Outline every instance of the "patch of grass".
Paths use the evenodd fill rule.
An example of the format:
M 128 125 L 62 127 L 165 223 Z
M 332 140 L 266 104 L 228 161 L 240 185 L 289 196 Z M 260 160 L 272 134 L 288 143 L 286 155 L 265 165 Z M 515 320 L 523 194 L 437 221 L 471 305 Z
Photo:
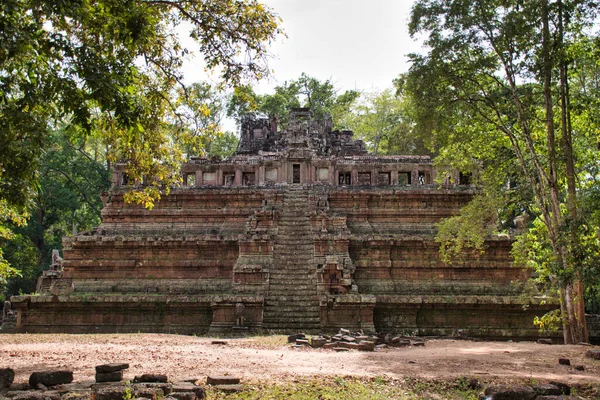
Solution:
M 226 399 L 253 400 L 263 399 L 326 400 L 377 400 L 398 399 L 402 400 L 439 399 L 474 400 L 478 399 L 478 391 L 466 388 L 457 381 L 430 381 L 414 379 L 398 380 L 389 379 L 384 376 L 378 376 L 371 379 L 339 376 L 324 378 L 303 378 L 283 383 L 273 384 L 265 384 L 261 383 L 246 385 L 246 389 L 242 392 L 233 394 L 226 394 L 207 385 L 207 400 Z

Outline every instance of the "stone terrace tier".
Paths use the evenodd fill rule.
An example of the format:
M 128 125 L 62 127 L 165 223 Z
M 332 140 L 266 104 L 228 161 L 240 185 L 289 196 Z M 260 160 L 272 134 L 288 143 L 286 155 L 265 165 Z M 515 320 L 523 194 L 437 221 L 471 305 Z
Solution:
M 538 336 L 532 318 L 554 307 L 534 296 L 526 283 L 528 272 L 513 265 L 510 256 L 511 240 L 507 237 L 490 237 L 483 254 L 469 254 L 462 263 L 447 264 L 440 261 L 433 236 L 437 220 L 455 214 L 475 193 L 470 189 L 440 189 L 426 186 L 393 187 L 383 190 L 355 187 L 292 185 L 267 188 L 181 188 L 164 197 L 152 211 L 123 202 L 122 190 L 113 190 L 103 211 L 103 223 L 93 231 L 65 239 L 63 293 L 52 286 L 49 292 L 12 298 L 18 311 L 18 330 L 30 332 L 168 332 L 189 333 L 247 331 L 256 329 L 326 331 L 341 327 L 432 335 L 451 334 L 459 329 L 472 336 L 530 338 Z

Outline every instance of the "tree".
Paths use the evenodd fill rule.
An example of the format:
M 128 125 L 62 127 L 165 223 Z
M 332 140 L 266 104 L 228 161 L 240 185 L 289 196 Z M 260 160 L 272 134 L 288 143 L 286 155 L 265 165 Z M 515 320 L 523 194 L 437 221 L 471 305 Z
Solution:
M 410 98 L 402 97 L 394 94 L 390 88 L 378 93 L 363 93 L 357 104 L 352 107 L 351 112 L 346 114 L 345 124 L 352 129 L 357 137 L 365 141 L 371 152 L 384 155 L 401 154 L 407 155 L 411 154 L 420 155 L 428 153 L 423 138 L 413 133 L 413 125 L 410 113 Z
M 499 174 L 494 174 L 493 156 L 500 155 L 501 166 L 518 167 L 521 182 L 532 192 L 526 210 L 539 218 L 547 232 L 547 238 L 553 251 L 553 258 L 549 264 L 555 285 L 559 286 L 565 343 L 587 341 L 583 304 L 582 267 L 586 263 L 579 258 L 576 249 L 580 248 L 582 238 L 577 231 L 579 217 L 576 184 L 577 173 L 573 145 L 577 133 L 573 130 L 568 83 L 572 61 L 566 57 L 568 42 L 583 32 L 581 28 L 592 21 L 591 7 L 595 4 L 582 1 L 554 1 L 543 0 L 528 2 L 487 0 L 475 2 L 456 0 L 418 0 L 411 12 L 410 34 L 427 33 L 426 44 L 429 50 L 428 55 L 413 55 L 413 64 L 407 78 L 405 90 L 413 96 L 418 108 L 416 115 L 418 123 L 429 127 L 440 141 L 440 154 L 448 160 L 457 159 L 453 154 L 462 153 L 476 143 L 483 147 L 475 149 L 475 155 L 467 158 L 473 167 L 488 167 L 482 175 L 496 184 L 496 193 L 501 193 Z
M 127 160 L 127 174 L 136 180 L 148 175 L 158 179 L 158 184 L 141 195 L 132 192 L 129 198 L 150 205 L 160 194 L 161 185 L 168 186 L 179 179 L 177 173 L 181 151 L 173 149 L 167 116 L 174 108 L 172 94 L 176 85 L 182 85 L 181 64 L 191 51 L 182 46 L 176 30 L 177 25 L 187 27 L 207 68 L 219 70 L 222 81 L 237 85 L 250 78 L 259 78 L 268 74 L 266 63 L 268 43 L 280 33 L 278 16 L 255 0 L 227 0 L 217 1 L 195 0 L 95 0 L 83 2 L 75 0 L 52 2 L 40 0 L 5 0 L 0 3 L 0 199 L 3 205 L 0 215 L 2 225 L 21 221 L 31 205 L 39 179 L 39 170 L 42 151 L 48 144 L 49 133 L 64 122 L 68 135 L 83 137 L 95 131 L 104 141 L 109 161 Z
M 228 116 L 236 118 L 239 124 L 242 117 L 250 112 L 257 112 L 277 119 L 281 125 L 285 126 L 288 120 L 289 113 L 292 108 L 307 107 L 311 109 L 315 118 L 321 119 L 327 114 L 331 115 L 334 124 L 345 120 L 345 116 L 349 114 L 352 106 L 361 94 L 357 91 L 348 90 L 338 95 L 339 90 L 335 88 L 331 80 L 320 81 L 303 73 L 298 79 L 284 82 L 282 85 L 275 87 L 275 94 L 257 95 L 250 86 L 237 87 L 234 92 L 228 104 L 227 111 Z

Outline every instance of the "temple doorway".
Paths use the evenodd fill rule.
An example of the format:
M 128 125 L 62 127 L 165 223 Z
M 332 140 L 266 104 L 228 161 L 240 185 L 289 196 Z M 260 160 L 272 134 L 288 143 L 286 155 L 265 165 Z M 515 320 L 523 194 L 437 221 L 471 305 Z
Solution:
M 293 182 L 291 183 L 300 183 L 300 164 L 293 164 Z

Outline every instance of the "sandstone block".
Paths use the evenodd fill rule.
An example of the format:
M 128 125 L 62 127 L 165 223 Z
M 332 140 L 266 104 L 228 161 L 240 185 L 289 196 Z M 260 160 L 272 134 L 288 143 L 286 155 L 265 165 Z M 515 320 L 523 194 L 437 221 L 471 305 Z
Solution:
M 585 366 L 583 365 L 575 365 L 573 368 L 578 371 L 583 371 L 585 370 Z
M 9 368 L 1 368 L 0 371 L 0 388 L 9 388 L 12 384 L 13 383 L 15 374 L 13 369 Z
M 237 384 L 223 384 L 221 385 L 215 385 L 215 388 L 226 393 L 234 393 L 241 392 L 243 389 L 243 385 Z
M 297 339 L 295 343 L 297 344 L 295 345 L 308 346 L 309 344 L 309 340 L 305 339 Z
M 100 388 L 95 391 L 94 396 L 95 400 L 122 400 L 128 393 L 132 393 L 127 391 L 127 389 L 124 385 L 122 386 L 117 386 Z
M 350 349 L 340 347 L 337 347 L 333 348 L 334 351 L 339 352 L 348 352 L 349 350 Z
M 95 369 L 97 373 L 108 373 L 120 371 L 130 368 L 128 363 L 111 363 L 109 364 L 104 364 L 96 366 Z
M 47 386 L 53 386 L 61 384 L 71 383 L 73 380 L 73 372 L 65 370 L 55 370 L 53 371 L 46 371 L 34 372 L 30 375 L 29 382 L 30 387 L 35 388 L 40 384 Z
M 561 365 L 565 365 L 567 366 L 571 365 L 570 362 L 570 360 L 566 358 L 560 358 L 559 357 L 558 362 Z
M 348 335 L 344 335 L 343 337 L 342 335 L 342 340 L 346 342 L 355 342 L 357 339 L 353 337 Z
M 99 383 L 104 382 L 118 382 L 122 380 L 123 376 L 123 372 L 121 369 L 120 371 L 108 372 L 97 372 L 95 376 L 95 380 Z
M 600 350 L 596 349 L 591 349 L 586 351 L 586 357 L 598 360 L 600 360 Z
M 551 384 L 538 384 L 533 387 L 534 391 L 540 396 L 557 395 L 559 395 L 563 394 L 561 390 L 558 386 Z
M 215 375 L 211 376 L 207 376 L 207 384 L 213 385 L 232 385 L 239 384 L 240 382 L 240 378 L 231 376 L 220 376 Z
M 421 347 L 425 346 L 425 342 L 423 341 L 414 341 L 413 344 L 413 346 L 417 347 Z
M 368 341 L 364 340 L 359 342 L 359 350 L 364 351 L 374 351 L 375 349 L 375 343 Z
M 322 337 L 312 337 L 310 343 L 312 347 L 317 348 L 323 347 L 327 342 L 327 339 L 326 339 Z
M 559 381 L 550 381 L 549 384 L 553 385 L 559 388 L 562 394 L 565 395 L 570 395 L 571 391 L 571 389 L 569 385 Z
M 197 398 L 195 393 L 193 392 L 173 392 L 169 394 L 169 397 L 174 399 L 181 400 L 196 400 Z
M 543 344 L 552 345 L 552 339 L 541 338 L 537 340 L 538 345 L 539 344 Z
M 297 339 L 305 339 L 306 337 L 307 336 L 303 333 L 296 333 L 298 334 L 289 335 L 287 339 L 288 343 L 295 343 Z
M 139 376 L 135 376 L 133 382 L 136 383 L 148 382 L 151 383 L 157 382 L 162 383 L 166 383 L 168 380 L 167 376 L 162 374 L 143 374 Z
M 57 392 L 51 392 L 45 391 L 47 392 L 31 391 L 26 391 L 12 397 L 13 400 L 61 400 L 61 395 Z
M 484 393 L 489 400 L 531 400 L 535 399 L 537 395 L 534 390 L 530 387 L 522 386 L 494 386 L 486 388 Z

